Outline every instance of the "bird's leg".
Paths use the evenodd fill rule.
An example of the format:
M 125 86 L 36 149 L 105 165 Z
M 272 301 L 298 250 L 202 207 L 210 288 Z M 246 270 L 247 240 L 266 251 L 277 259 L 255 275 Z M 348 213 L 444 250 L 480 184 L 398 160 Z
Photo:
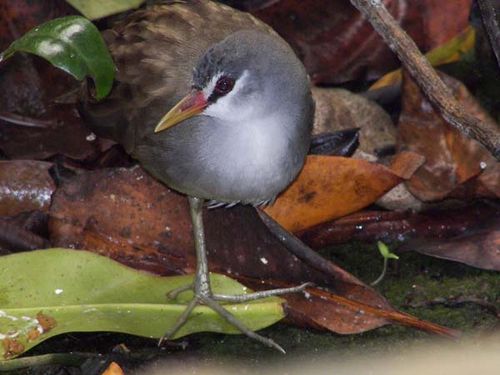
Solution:
M 174 336 L 178 331 L 187 321 L 190 315 L 196 306 L 202 303 L 202 297 L 208 298 L 212 295 L 208 270 L 208 263 L 207 259 L 203 223 L 202 217 L 203 199 L 189 196 L 190 211 L 192 222 L 197 263 L 196 264 L 195 282 L 193 284 L 182 286 L 168 292 L 167 295 L 168 298 L 175 298 L 181 293 L 190 289 L 194 290 L 194 296 L 172 328 L 163 335 L 158 344 L 161 345 L 164 340 L 167 340 Z
M 194 285 L 184 286 L 168 292 L 169 297 L 175 297 L 180 293 L 190 289 L 194 289 L 194 296 L 175 324 L 160 340 L 159 344 L 175 335 L 176 332 L 186 323 L 195 307 L 200 304 L 204 304 L 216 312 L 228 322 L 234 326 L 247 336 L 276 349 L 284 353 L 283 348 L 273 341 L 258 334 L 248 328 L 220 304 L 216 301 L 233 302 L 242 302 L 295 292 L 303 291 L 311 283 L 306 283 L 296 287 L 278 289 L 240 295 L 214 295 L 211 288 L 209 274 L 204 232 L 202 215 L 202 211 L 204 200 L 196 197 L 189 197 L 190 209 L 192 221 L 197 263 Z
M 194 288 L 195 295 L 198 296 L 211 297 L 212 295 L 208 268 L 208 264 L 204 231 L 202 212 L 204 200 L 196 197 L 189 196 L 190 210 L 193 228 L 193 232 L 195 245 L 196 259 L 197 260 L 196 269 Z

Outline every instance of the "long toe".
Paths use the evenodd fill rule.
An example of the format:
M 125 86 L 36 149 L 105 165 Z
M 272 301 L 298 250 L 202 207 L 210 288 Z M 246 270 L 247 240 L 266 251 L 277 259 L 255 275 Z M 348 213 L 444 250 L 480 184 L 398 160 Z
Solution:
M 293 293 L 303 292 L 306 288 L 315 285 L 311 282 L 307 282 L 295 287 L 274 289 L 263 291 L 245 294 L 237 295 L 230 295 L 214 294 L 213 298 L 218 301 L 227 302 L 233 302 L 235 303 L 244 302 L 276 296 L 278 296 Z
M 239 330 L 241 332 L 247 336 L 267 346 L 275 349 L 285 354 L 285 350 L 273 340 L 260 335 L 246 327 L 244 323 L 239 320 L 232 314 L 216 301 L 215 297 L 202 295 L 198 295 L 193 298 L 179 317 L 174 325 L 163 336 L 158 342 L 158 346 L 160 346 L 166 341 L 170 340 L 187 322 L 195 307 L 202 304 L 205 305 L 213 310 L 229 323 Z
M 169 340 L 178 332 L 181 327 L 185 325 L 195 307 L 200 304 L 200 300 L 198 297 L 194 297 L 189 303 L 186 308 L 183 312 L 179 317 L 174 325 L 159 339 L 158 346 L 161 346 L 163 342 Z
M 247 336 L 267 346 L 275 349 L 279 351 L 284 354 L 286 354 L 285 350 L 278 344 L 273 340 L 260 335 L 246 327 L 243 323 L 221 305 L 212 297 L 201 297 L 201 301 L 206 305 L 216 312 L 222 317 L 229 323 L 235 327 L 241 332 Z

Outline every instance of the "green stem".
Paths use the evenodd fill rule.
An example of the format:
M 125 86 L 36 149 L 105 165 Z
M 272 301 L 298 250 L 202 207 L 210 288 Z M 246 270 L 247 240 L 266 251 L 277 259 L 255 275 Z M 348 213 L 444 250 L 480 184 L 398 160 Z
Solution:
M 377 279 L 370 284 L 371 286 L 375 286 L 381 282 L 385 276 L 387 268 L 388 260 L 389 259 L 384 257 L 383 260 L 383 268 L 381 273 Z

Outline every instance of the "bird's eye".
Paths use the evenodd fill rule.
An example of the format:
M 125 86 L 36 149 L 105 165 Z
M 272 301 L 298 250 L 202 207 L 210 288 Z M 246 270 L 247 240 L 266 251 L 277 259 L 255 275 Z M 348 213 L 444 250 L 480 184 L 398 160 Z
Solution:
M 214 90 L 215 93 L 219 96 L 225 95 L 233 89 L 235 83 L 234 79 L 231 78 L 226 76 L 221 76 L 217 81 Z

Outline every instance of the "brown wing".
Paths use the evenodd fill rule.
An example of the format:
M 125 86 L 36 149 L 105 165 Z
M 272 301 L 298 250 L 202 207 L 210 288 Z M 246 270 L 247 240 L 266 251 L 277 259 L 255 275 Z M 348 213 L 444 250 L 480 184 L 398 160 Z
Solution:
M 249 15 L 226 6 L 208 1 L 177 1 L 155 6 L 135 12 L 111 29 L 102 33 L 117 67 L 116 83 L 109 97 L 98 103 L 85 96 L 80 106 L 82 115 L 92 129 L 100 136 L 111 138 L 124 145 L 125 149 L 132 154 L 136 144 L 141 142 L 143 133 L 152 131 L 158 120 L 189 91 L 193 68 L 205 50 L 211 45 L 221 40 L 234 31 L 252 28 L 269 30 L 268 26 Z

